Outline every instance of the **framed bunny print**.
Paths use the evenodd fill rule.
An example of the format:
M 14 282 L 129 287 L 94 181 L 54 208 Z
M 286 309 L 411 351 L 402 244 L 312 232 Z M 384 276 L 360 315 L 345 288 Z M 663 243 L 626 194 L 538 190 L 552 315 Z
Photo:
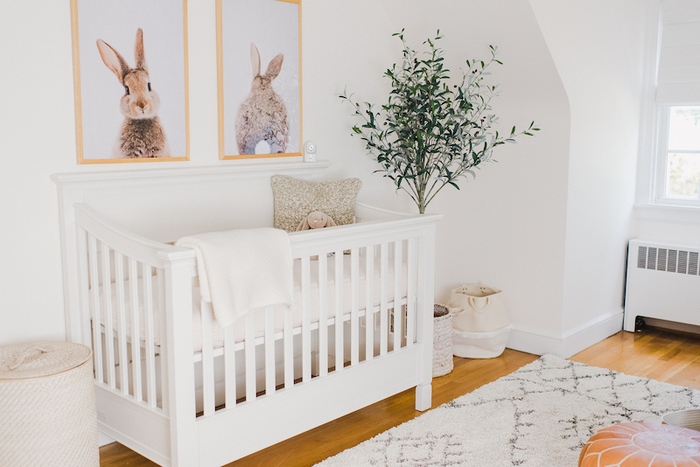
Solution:
M 71 0 L 77 157 L 80 164 L 157 162 L 189 160 L 188 82 L 187 77 L 187 0 Z
M 225 160 L 273 157 L 301 156 L 301 0 L 217 0 L 218 86 L 219 112 L 219 156 Z

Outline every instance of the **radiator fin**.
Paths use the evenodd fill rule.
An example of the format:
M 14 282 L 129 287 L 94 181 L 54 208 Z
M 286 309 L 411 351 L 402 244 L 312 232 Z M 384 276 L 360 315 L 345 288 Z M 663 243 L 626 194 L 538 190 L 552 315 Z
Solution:
M 657 262 L 656 264 L 657 258 L 657 248 L 651 246 L 648 250 L 648 256 L 647 269 L 650 269 L 655 270 L 656 268 Z
M 680 251 L 679 253 L 678 264 L 677 272 L 679 273 L 686 274 L 688 269 L 688 254 L 690 254 L 686 251 Z
M 637 268 L 642 269 L 646 269 L 647 249 L 647 247 L 643 246 L 639 246 L 637 262 Z
M 688 251 L 654 247 L 638 246 L 637 268 L 662 271 L 682 274 L 695 275 L 699 275 L 699 257 L 700 253 L 696 251 Z
M 670 272 L 677 272 L 677 263 L 678 251 L 676 250 L 669 250 L 668 252 L 667 265 L 667 271 Z
M 660 271 L 666 271 L 666 266 L 668 249 L 660 248 L 658 250 L 657 263 L 657 267 L 656 269 Z

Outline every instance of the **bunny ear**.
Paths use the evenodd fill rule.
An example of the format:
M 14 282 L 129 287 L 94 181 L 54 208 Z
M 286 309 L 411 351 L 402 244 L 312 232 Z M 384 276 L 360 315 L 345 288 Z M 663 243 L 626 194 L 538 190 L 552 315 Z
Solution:
M 260 56 L 257 48 L 254 43 L 251 43 L 250 56 L 251 60 L 251 64 L 253 72 L 253 76 L 256 77 L 260 75 Z
M 122 83 L 124 78 L 129 71 L 130 67 L 121 55 L 107 43 L 98 38 L 97 43 L 98 50 L 104 64 L 116 75 L 120 82 Z
M 306 216 L 300 223 L 295 231 L 310 230 L 310 226 L 308 222 L 308 216 Z
M 148 69 L 145 57 L 145 52 L 143 38 L 143 32 L 141 28 L 139 28 L 136 34 L 135 53 L 136 67 L 148 72 Z
M 326 228 L 327 227 L 333 227 L 337 226 L 337 225 L 334 220 L 330 216 L 326 216 L 327 218 Z
M 276 78 L 280 73 L 284 56 L 281 52 L 271 60 L 267 68 L 265 76 L 272 80 Z

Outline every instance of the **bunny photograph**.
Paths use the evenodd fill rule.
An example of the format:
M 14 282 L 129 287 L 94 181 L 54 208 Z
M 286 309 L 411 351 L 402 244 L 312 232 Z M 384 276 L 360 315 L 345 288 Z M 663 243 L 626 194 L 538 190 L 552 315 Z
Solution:
M 236 159 L 241 158 L 299 156 L 301 139 L 300 28 L 299 22 L 301 5 L 298 0 L 217 0 L 217 11 L 219 15 L 218 53 L 220 57 L 219 80 L 219 111 L 220 159 Z
M 136 0 L 102 1 L 72 0 L 76 118 L 78 163 L 108 163 L 189 160 L 188 148 L 187 93 L 185 74 L 187 61 L 186 38 L 186 0 L 176 3 L 163 0 Z

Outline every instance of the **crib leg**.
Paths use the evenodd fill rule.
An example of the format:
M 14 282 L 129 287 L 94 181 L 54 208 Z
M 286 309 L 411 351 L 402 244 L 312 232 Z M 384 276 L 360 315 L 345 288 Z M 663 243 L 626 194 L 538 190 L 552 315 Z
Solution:
M 424 383 L 416 386 L 415 393 L 416 398 L 415 401 L 415 409 L 419 411 L 423 411 L 427 410 L 431 407 L 432 399 L 432 387 L 431 383 Z

